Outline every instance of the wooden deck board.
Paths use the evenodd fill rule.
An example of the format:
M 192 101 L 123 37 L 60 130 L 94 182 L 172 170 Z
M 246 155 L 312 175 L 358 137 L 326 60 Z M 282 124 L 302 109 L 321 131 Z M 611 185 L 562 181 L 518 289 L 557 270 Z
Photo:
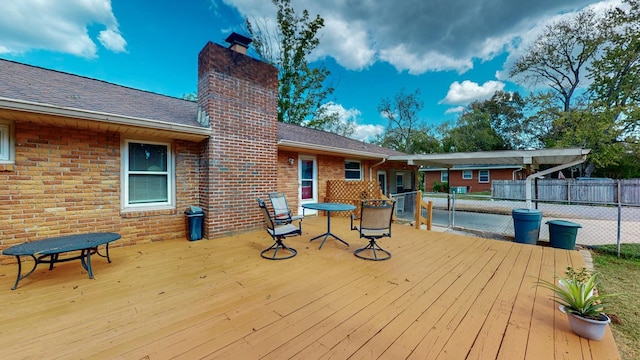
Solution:
M 310 238 L 326 230 L 326 217 L 304 219 L 303 236 L 285 240 L 299 251 L 298 256 L 285 261 L 267 261 L 258 254 L 272 242 L 263 231 L 219 239 L 192 242 L 176 240 L 111 249 L 112 265 L 97 256 L 93 260 L 95 279 L 90 280 L 77 262 L 63 263 L 50 272 L 43 266 L 22 282 L 16 291 L 9 290 L 15 279 L 16 265 L 0 266 L 0 301 L 3 305 L 0 338 L 3 359 L 77 358 L 121 359 L 191 359 L 195 358 L 272 359 L 373 359 L 431 358 L 438 359 L 620 359 L 609 329 L 602 342 L 589 341 L 573 335 L 564 316 L 551 299 L 549 291 L 533 285 L 538 278 L 553 280 L 554 274 L 562 274 L 567 265 L 581 266 L 585 263 L 577 252 L 418 230 L 403 225 L 394 226 L 393 238 L 379 241 L 394 255 L 387 262 L 364 261 L 353 256 L 353 249 L 367 244 L 348 228 L 348 219 L 332 218 L 332 229 L 352 245 L 348 247 L 329 238 L 321 251 Z

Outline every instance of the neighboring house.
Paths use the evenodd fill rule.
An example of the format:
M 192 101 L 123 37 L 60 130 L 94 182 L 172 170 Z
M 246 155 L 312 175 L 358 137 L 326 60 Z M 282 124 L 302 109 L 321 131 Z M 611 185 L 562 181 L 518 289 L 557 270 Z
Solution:
M 445 183 L 449 184 L 450 191 L 454 191 L 460 193 L 478 192 L 491 191 L 491 182 L 494 180 L 522 180 L 526 178 L 525 167 L 517 165 L 456 165 L 449 169 L 440 167 L 432 167 L 422 168 L 418 171 L 424 174 L 423 181 L 425 191 L 432 191 L 434 184 Z
M 115 245 L 123 245 L 186 238 L 185 209 L 192 204 L 204 209 L 205 238 L 212 239 L 263 227 L 256 201 L 257 197 L 265 198 L 269 192 L 284 190 L 292 207 L 298 208 L 304 202 L 324 201 L 326 181 L 336 179 L 380 180 L 386 194 L 417 188 L 417 171 L 405 161 L 387 161 L 388 157 L 402 153 L 325 132 L 277 122 L 278 81 L 276 68 L 245 55 L 246 48 L 236 45 L 228 48 L 209 42 L 198 55 L 198 103 L 116 85 L 102 81 L 0 59 L 0 250 L 21 242 L 62 234 L 102 231 L 116 231 L 123 236 Z

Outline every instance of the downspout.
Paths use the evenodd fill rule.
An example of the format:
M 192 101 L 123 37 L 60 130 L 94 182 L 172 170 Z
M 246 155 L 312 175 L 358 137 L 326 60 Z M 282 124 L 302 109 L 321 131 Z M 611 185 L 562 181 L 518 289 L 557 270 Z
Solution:
M 369 176 L 370 182 L 373 179 L 372 174 L 373 168 L 381 165 L 386 162 L 386 158 L 383 158 L 381 161 L 370 166 L 369 171 Z
M 512 172 L 512 180 L 516 180 L 515 178 L 515 174 L 518 172 L 522 171 L 522 168 L 518 169 L 517 169 Z
M 586 155 L 584 155 L 579 159 L 566 164 L 562 164 L 552 168 L 539 172 L 529 175 L 526 179 L 525 183 L 526 205 L 528 209 L 532 209 L 531 181 L 535 178 L 539 178 L 545 175 L 567 168 L 583 163 L 586 159 Z

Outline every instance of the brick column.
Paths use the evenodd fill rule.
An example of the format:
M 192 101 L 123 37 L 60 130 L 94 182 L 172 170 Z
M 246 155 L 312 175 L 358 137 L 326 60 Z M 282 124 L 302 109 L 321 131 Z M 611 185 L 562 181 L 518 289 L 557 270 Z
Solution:
M 203 178 L 200 186 L 201 202 L 206 214 L 205 233 L 208 238 L 225 236 L 262 227 L 262 217 L 258 210 L 256 199 L 277 188 L 277 111 L 278 89 L 277 69 L 270 65 L 216 44 L 209 42 L 200 52 L 198 60 L 198 104 L 208 114 L 212 133 L 203 155 Z

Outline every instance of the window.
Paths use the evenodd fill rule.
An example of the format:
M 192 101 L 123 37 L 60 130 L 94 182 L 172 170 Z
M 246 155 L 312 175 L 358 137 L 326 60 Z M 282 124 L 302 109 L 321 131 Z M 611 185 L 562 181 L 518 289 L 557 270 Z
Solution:
M 473 171 L 471 170 L 464 170 L 462 173 L 462 179 L 465 180 L 469 180 L 473 179 Z
M 478 182 L 481 183 L 489 183 L 490 181 L 490 179 L 489 170 L 479 170 L 478 177 Z
M 403 193 L 404 191 L 404 174 L 402 173 L 397 173 L 396 176 L 396 193 Z
M 345 179 L 350 180 L 360 180 L 362 179 L 361 172 L 362 174 L 361 167 L 361 162 L 359 161 L 347 160 L 345 162 Z
M 447 182 L 448 184 L 448 171 L 444 170 L 446 171 L 441 171 L 441 180 L 439 181 L 443 182 Z
M 13 122 L 6 120 L 0 119 L 0 163 L 13 163 L 14 159 L 14 145 L 13 126 Z
M 162 143 L 141 142 L 132 140 L 125 140 L 125 145 L 123 151 L 123 183 L 123 202 L 125 208 L 173 206 L 173 162 L 170 144 Z

